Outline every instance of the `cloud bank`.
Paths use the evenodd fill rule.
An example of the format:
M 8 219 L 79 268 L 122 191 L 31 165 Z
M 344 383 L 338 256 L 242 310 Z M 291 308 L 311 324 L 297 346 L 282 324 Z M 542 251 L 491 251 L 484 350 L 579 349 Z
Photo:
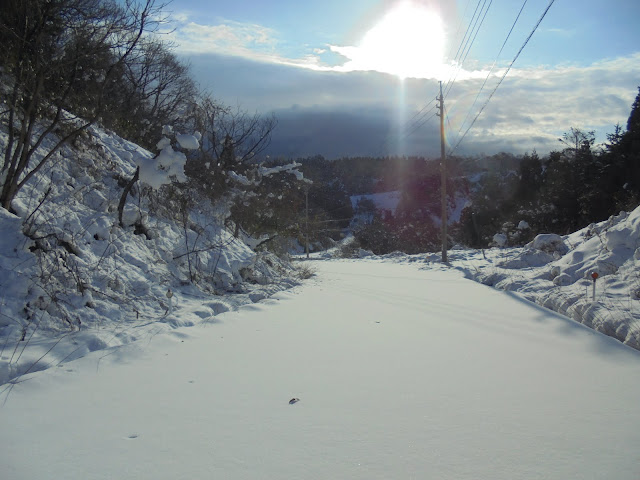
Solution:
M 223 22 L 216 26 L 203 26 L 184 18 L 171 39 L 179 45 L 177 52 L 190 61 L 197 81 L 224 103 L 239 104 L 250 111 L 275 112 L 279 121 L 269 153 L 293 158 L 318 154 L 331 158 L 342 156 L 410 154 L 431 156 L 439 153 L 438 123 L 432 112 L 439 83 L 434 79 L 408 79 L 401 81 L 395 76 L 375 71 L 357 57 L 356 47 L 302 46 L 292 49 L 273 30 L 257 25 Z M 617 123 L 625 125 L 640 82 L 640 52 L 625 57 L 605 59 L 589 65 L 538 66 L 520 69 L 516 64 L 455 151 L 460 154 L 490 154 L 502 151 L 521 153 L 535 149 L 542 154 L 561 147 L 557 138 L 571 127 L 596 131 L 598 141 L 604 141 Z M 447 140 L 450 148 L 456 145 L 484 104 L 502 72 L 497 71 L 489 77 L 482 93 L 478 93 L 488 71 L 479 64 L 473 71 L 456 67 L 446 78 L 455 78 L 445 99 Z M 415 116 L 423 109 L 431 114 Z
M 320 46 L 298 45 L 292 46 L 281 38 L 277 31 L 260 25 L 224 20 L 215 25 L 199 24 L 185 15 L 177 15 L 174 20 L 176 27 L 166 32 L 167 38 L 176 45 L 176 50 L 182 55 L 207 54 L 225 55 L 258 62 L 284 65 L 323 72 L 359 72 L 374 71 L 409 78 L 435 79 L 455 76 L 459 78 L 477 78 L 486 76 L 487 71 L 468 71 L 455 63 L 443 63 L 444 34 L 442 25 L 438 18 L 425 13 L 415 18 L 411 18 L 411 13 L 400 10 L 388 15 L 386 24 L 382 23 L 372 28 L 358 45 L 324 45 Z M 408 22 L 416 27 L 405 33 L 402 28 Z M 426 24 L 428 28 L 417 29 L 419 24 Z M 430 47 L 423 49 L 424 44 Z

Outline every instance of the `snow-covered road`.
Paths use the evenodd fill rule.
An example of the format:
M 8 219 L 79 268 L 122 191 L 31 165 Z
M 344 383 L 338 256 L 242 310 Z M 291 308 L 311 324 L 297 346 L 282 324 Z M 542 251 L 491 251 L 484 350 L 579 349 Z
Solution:
M 640 353 L 586 327 L 503 292 L 466 280 L 457 271 L 425 270 L 424 265 L 361 261 L 310 261 L 318 274 L 303 286 L 233 312 L 216 316 L 214 321 L 111 350 L 92 353 L 82 359 L 26 377 L 0 396 L 0 478 L 7 479 L 422 479 L 639 479 L 640 469 Z

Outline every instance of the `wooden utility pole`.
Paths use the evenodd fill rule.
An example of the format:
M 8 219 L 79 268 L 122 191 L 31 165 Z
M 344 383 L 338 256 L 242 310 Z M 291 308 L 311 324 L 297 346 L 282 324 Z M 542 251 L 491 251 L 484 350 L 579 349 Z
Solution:
M 448 263 L 447 254 L 447 192 L 446 185 L 447 177 L 445 160 L 446 162 L 445 143 L 444 120 L 444 99 L 442 89 L 442 83 L 440 80 L 440 95 L 436 98 L 439 102 L 439 112 L 436 113 L 440 118 L 440 129 L 441 151 L 441 214 L 442 226 L 441 230 L 442 248 L 442 263 Z
M 309 186 L 308 183 L 305 187 L 305 209 L 306 213 L 305 218 L 305 246 L 306 258 L 309 259 L 309 209 L 308 202 Z

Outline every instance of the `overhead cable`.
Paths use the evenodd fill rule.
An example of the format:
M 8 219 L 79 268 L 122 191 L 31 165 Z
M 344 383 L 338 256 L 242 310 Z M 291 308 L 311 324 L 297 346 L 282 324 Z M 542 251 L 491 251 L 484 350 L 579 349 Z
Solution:
M 524 1 L 509 31 L 489 71 L 468 112 L 458 131 L 458 135 L 462 129 L 464 125 L 467 121 L 483 90 L 488 80 L 493 72 L 502 52 L 508 41 L 514 28 L 518 21 L 526 5 L 528 0 L 524 0 Z
M 507 68 L 502 76 L 480 110 L 465 132 L 452 149 L 450 150 L 449 155 L 453 153 L 473 126 L 484 109 L 488 104 L 491 99 L 521 53 L 526 46 L 546 15 L 555 0 L 551 0 L 531 32 L 526 39 Z

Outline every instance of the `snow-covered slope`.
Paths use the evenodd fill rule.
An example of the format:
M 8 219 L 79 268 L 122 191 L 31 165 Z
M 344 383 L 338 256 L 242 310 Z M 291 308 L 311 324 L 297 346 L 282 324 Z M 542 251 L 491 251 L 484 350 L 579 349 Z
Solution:
M 129 196 L 123 215 L 124 228 L 119 225 L 117 208 L 125 183 L 133 177 L 136 165 L 154 161 L 151 153 L 111 133 L 93 127 L 74 147 L 64 148 L 57 157 L 22 189 L 13 204 L 17 217 L 0 208 L 0 384 L 29 371 L 40 370 L 100 349 L 123 344 L 183 325 L 197 323 L 248 302 L 256 301 L 293 284 L 291 267 L 273 256 L 257 254 L 223 228 L 226 211 L 198 203 L 183 216 L 177 203 L 158 202 L 149 186 Z M 0 133 L 0 147 L 6 144 L 6 133 Z

